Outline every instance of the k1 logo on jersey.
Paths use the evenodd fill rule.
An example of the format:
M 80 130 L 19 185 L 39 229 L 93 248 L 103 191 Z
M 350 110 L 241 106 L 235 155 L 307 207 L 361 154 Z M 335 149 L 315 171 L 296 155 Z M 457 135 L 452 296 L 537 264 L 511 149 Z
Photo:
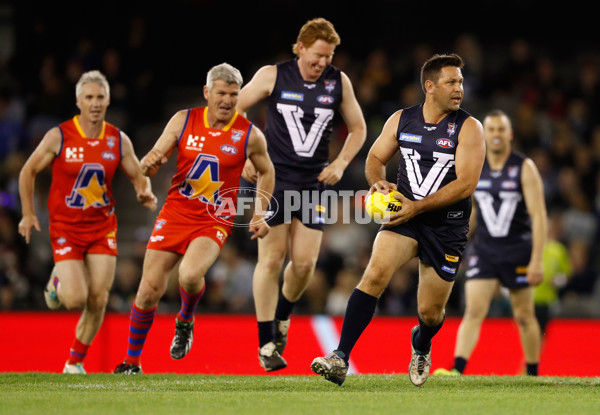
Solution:
M 86 210 L 89 206 L 97 208 L 107 206 L 110 202 L 107 192 L 107 187 L 105 181 L 105 173 L 104 168 L 101 164 L 95 163 L 88 163 L 83 165 L 78 175 L 70 195 L 66 197 L 65 202 L 68 207 Z
M 277 103 L 277 109 L 282 115 L 284 119 L 295 151 L 298 156 L 305 157 L 312 157 L 316 150 L 324 132 L 334 115 L 334 109 L 316 108 L 314 110 L 316 118 L 307 133 L 304 127 L 302 121 L 305 112 L 299 106 L 287 104 Z
M 65 161 L 68 162 L 83 162 L 84 154 L 84 148 L 82 147 L 66 147 L 65 150 Z
M 407 175 L 413 195 L 417 201 L 437 191 L 447 174 L 450 168 L 454 166 L 454 154 L 449 154 L 437 152 L 433 152 L 433 158 L 435 162 L 424 178 L 422 174 L 420 165 L 421 155 L 414 149 L 401 148 L 402 155 L 405 161 Z
M 218 205 L 220 203 L 219 198 L 219 189 L 224 182 L 219 181 L 219 160 L 215 155 L 199 154 L 184 181 L 179 187 L 179 192 L 184 196 L 190 199 L 196 198 L 205 203 L 214 204 Z

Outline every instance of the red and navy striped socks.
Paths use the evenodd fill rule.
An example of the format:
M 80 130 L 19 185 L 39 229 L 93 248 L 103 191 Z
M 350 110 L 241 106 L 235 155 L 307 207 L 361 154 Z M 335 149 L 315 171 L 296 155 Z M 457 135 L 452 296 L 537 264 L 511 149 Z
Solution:
M 148 333 L 152 325 L 157 308 L 156 306 L 148 310 L 142 310 L 137 307 L 134 300 L 130 315 L 130 322 L 127 355 L 124 362 L 131 365 L 140 366 L 141 355 L 146 339 Z
M 67 364 L 72 365 L 82 362 L 86 356 L 88 350 L 90 346 L 83 343 L 76 338 L 74 338 L 73 342 L 70 349 L 70 355 L 68 361 L 67 359 Z
M 199 302 L 205 291 L 206 283 L 199 292 L 195 293 L 189 293 L 180 286 L 179 289 L 181 300 L 181 308 L 177 316 L 177 320 L 184 322 L 192 322 L 194 319 L 194 313 Z

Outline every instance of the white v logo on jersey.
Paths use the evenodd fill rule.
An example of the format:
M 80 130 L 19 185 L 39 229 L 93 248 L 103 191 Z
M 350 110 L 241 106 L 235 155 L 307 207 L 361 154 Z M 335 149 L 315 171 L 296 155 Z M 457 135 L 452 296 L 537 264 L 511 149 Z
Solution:
M 278 103 L 277 108 L 284 118 L 295 151 L 298 156 L 305 157 L 312 157 L 329 122 L 334 117 L 334 112 L 332 109 L 320 108 L 315 108 L 315 112 L 316 118 L 309 131 L 306 132 L 302 123 L 302 119 L 304 112 L 299 106 L 287 104 Z
M 488 191 L 475 191 L 474 195 L 489 233 L 493 237 L 503 237 L 507 236 L 518 204 L 522 199 L 521 193 L 512 191 L 500 191 L 499 196 L 502 201 L 498 211 L 496 213 L 493 206 L 493 197 Z
M 419 162 L 421 159 L 421 155 L 413 149 L 401 148 L 402 155 L 405 161 L 407 174 L 411 189 L 416 200 L 422 199 L 430 194 L 435 193 L 439 188 L 444 178 L 451 167 L 455 164 L 454 159 L 454 154 L 450 154 L 437 152 L 433 152 L 433 156 L 435 163 L 431 168 L 424 179 L 422 175 Z

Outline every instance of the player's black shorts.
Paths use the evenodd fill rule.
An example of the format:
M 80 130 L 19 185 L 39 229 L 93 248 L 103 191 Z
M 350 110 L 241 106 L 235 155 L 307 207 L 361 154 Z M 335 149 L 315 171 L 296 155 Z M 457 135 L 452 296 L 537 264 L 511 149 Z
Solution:
M 475 249 L 469 249 L 467 253 L 467 270 L 465 274 L 466 280 L 481 279 L 498 279 L 503 287 L 510 288 L 524 288 L 529 286 L 526 276 L 531 254 L 531 246 L 526 246 L 521 249 L 511 249 L 511 255 L 503 255 L 499 249 L 495 254 L 482 254 Z
M 323 230 L 329 207 L 328 199 L 322 197 L 323 193 L 326 189 L 326 185 L 321 182 L 315 182 L 307 184 L 296 184 L 276 179 L 275 187 L 271 201 L 265 219 L 270 226 L 274 226 L 286 223 L 291 223 L 292 218 L 297 218 L 307 227 L 319 230 Z
M 443 279 L 450 282 L 455 281 L 467 242 L 468 224 L 463 222 L 457 225 L 453 225 L 431 226 L 422 222 L 417 218 L 413 218 L 407 222 L 394 227 L 388 227 L 382 226 L 380 230 L 387 230 L 415 239 L 418 243 L 418 258 L 424 263 L 433 267 L 438 275 Z

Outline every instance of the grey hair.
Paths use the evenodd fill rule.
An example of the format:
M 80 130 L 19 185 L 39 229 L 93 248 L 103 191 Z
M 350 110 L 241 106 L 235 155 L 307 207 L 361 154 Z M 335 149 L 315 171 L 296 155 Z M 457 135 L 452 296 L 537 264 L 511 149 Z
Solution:
M 110 87 L 108 82 L 106 78 L 99 70 L 94 70 L 83 73 L 80 78 L 76 85 L 76 97 L 80 97 L 82 90 L 83 85 L 87 83 L 95 83 L 99 85 L 104 87 L 106 91 L 107 97 L 110 97 Z
M 228 84 L 236 84 L 241 86 L 243 82 L 242 76 L 239 70 L 227 63 L 222 63 L 211 68 L 207 74 L 207 78 L 206 85 L 211 90 L 216 80 L 221 80 Z

